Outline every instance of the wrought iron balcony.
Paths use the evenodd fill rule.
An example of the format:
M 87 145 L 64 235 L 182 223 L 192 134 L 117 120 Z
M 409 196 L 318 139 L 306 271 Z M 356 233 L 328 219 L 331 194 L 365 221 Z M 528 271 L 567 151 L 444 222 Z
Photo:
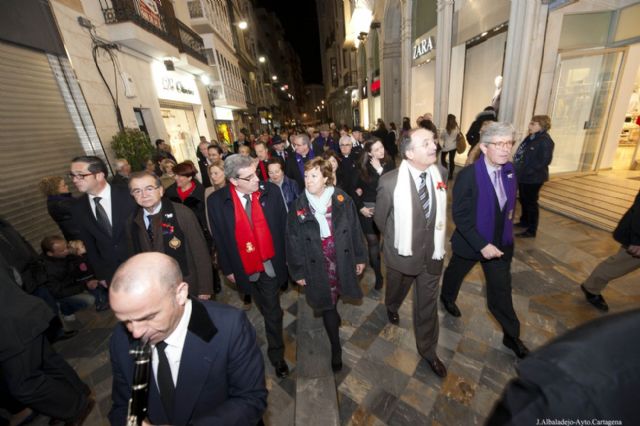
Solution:
M 178 46 L 178 40 L 169 32 L 165 17 L 161 10 L 148 7 L 145 3 L 132 0 L 100 0 L 100 3 L 106 24 L 113 24 L 125 22 L 133 22 L 147 31 L 174 45 Z
M 199 35 L 188 26 L 176 18 L 176 20 L 180 43 L 179 47 L 180 51 L 186 52 L 197 59 L 206 64 L 207 60 L 204 50 L 205 49 L 203 40 Z

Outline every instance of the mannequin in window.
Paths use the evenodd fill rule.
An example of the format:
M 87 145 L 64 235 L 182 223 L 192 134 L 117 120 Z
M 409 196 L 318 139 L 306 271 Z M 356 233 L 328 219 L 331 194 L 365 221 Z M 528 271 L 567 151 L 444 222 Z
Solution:
M 496 114 L 496 118 L 498 116 L 500 104 L 501 93 L 502 87 L 503 77 L 499 75 L 500 76 L 496 76 L 494 80 L 495 88 L 494 94 L 491 101 L 491 105 L 495 110 Z

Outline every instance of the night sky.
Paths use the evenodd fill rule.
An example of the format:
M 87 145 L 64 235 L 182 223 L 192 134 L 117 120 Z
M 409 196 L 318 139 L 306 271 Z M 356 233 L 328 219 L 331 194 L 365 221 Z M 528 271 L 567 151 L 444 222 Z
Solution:
M 280 0 L 256 0 L 257 7 L 262 7 L 275 13 L 279 18 L 285 31 L 285 36 L 299 55 L 301 61 L 303 77 L 305 84 L 312 84 L 310 83 L 322 84 L 322 74 L 316 4 L 316 0 L 297 0 L 294 2 L 288 2 Z

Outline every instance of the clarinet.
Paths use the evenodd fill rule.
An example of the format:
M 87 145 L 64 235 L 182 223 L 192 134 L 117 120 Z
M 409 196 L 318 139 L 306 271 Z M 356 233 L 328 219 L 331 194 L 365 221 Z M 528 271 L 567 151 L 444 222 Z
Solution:
M 148 405 L 149 383 L 150 379 L 152 347 L 148 341 L 140 341 L 135 348 L 131 349 L 129 352 L 133 357 L 135 362 L 131 395 L 129 402 L 126 426 L 140 426 L 143 421 L 147 417 Z

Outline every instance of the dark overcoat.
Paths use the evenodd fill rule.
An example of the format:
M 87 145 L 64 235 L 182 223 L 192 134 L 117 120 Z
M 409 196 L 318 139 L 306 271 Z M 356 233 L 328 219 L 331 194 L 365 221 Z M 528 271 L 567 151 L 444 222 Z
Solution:
M 327 273 L 324 261 L 319 225 L 312 212 L 305 192 L 296 201 L 288 214 L 286 239 L 287 243 L 287 261 L 291 277 L 295 281 L 305 278 L 306 284 L 305 292 L 309 305 L 317 311 L 333 309 Z M 352 199 L 342 189 L 336 188 L 332 197 L 331 214 L 332 234 L 335 240 L 337 272 L 341 295 L 353 299 L 358 299 L 362 297 L 355 269 L 356 264 L 366 263 L 368 254 L 363 241 L 364 237 L 358 221 L 356 208 Z
M 514 162 L 517 180 L 519 184 L 542 184 L 549 180 L 549 166 L 552 161 L 554 148 L 554 142 L 548 133 L 543 131 L 535 134 L 533 140 L 528 140 L 529 136 L 527 136 L 521 145 L 522 149 L 520 160 Z
M 225 276 L 233 274 L 240 291 L 247 294 L 251 294 L 253 290 L 253 285 L 244 269 L 237 246 L 235 235 L 235 215 L 233 202 L 230 191 L 234 186 L 228 185 L 211 194 L 207 200 L 210 225 L 218 252 L 218 260 L 219 266 Z M 259 199 L 272 236 L 275 255 L 271 260 L 276 274 L 276 278 L 279 283 L 285 283 L 288 278 L 285 260 L 285 245 L 286 209 L 280 189 L 274 184 L 270 182 L 260 182 L 260 189 L 261 193 Z

